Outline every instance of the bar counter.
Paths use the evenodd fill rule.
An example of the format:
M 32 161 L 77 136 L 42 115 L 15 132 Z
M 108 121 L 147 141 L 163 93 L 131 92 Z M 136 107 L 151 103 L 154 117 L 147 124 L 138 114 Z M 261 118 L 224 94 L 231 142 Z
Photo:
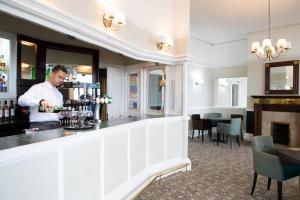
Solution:
M 142 116 L 111 120 L 98 124 L 92 129 L 81 131 L 69 131 L 62 128 L 42 131 L 33 135 L 24 134 L 0 138 L 0 185 L 0 199 L 19 200 L 80 200 L 84 199 L 93 200 L 105 200 L 132 199 L 152 177 L 165 170 L 182 166 L 190 165 L 191 161 L 188 157 L 188 116 Z
M 133 116 L 122 118 L 114 119 L 97 123 L 95 124 L 94 128 L 83 130 L 64 130 L 64 128 L 60 128 L 48 130 L 40 131 L 35 134 L 21 134 L 3 137 L 0 137 L 0 150 L 2 150 L 19 146 L 24 145 L 36 143 L 67 136 L 74 135 L 82 133 L 88 133 L 97 130 L 111 127 L 138 121 L 147 119 L 165 117 L 169 117 L 172 115 L 166 115 L 162 116 L 158 115 L 143 115 L 139 116 Z M 9 122 L 0 122 L 0 127 L 2 124 L 6 126 L 7 129 L 8 125 L 12 126 L 21 125 L 21 127 L 29 127 L 29 122 L 23 121 L 14 122 L 16 121 L 11 121 Z

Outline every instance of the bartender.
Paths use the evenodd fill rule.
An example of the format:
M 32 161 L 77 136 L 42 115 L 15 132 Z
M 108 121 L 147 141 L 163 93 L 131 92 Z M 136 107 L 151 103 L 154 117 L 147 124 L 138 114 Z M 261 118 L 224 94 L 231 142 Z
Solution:
M 61 93 L 57 88 L 58 86 L 62 85 L 67 75 L 67 69 L 62 65 L 56 65 L 52 70 L 49 80 L 46 80 L 45 82 L 37 84 L 32 86 L 29 90 L 19 97 L 18 102 L 19 106 L 28 106 L 30 109 L 30 116 L 31 128 L 39 128 L 39 130 L 43 130 L 48 129 L 55 128 L 59 127 L 59 113 L 44 113 L 38 112 L 39 105 L 46 109 L 52 109 L 53 106 L 63 106 L 63 97 Z

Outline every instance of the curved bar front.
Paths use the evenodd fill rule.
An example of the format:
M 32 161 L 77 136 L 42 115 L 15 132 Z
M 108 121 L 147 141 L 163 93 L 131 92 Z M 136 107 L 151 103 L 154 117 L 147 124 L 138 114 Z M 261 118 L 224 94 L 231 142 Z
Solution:
M 190 163 L 190 159 L 187 157 L 188 143 L 188 123 L 189 117 L 179 116 L 165 117 L 145 119 L 114 126 L 86 131 L 68 136 L 25 145 L 19 146 L 13 148 L 5 149 L 0 151 L 0 199 L 19 200 L 69 200 L 130 199 L 143 187 L 148 179 L 155 174 L 166 169 L 185 163 Z

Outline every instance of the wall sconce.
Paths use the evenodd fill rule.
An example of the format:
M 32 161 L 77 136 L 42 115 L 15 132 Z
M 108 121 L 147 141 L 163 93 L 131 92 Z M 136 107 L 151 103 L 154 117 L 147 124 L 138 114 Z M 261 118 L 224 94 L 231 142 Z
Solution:
M 200 80 L 196 80 L 195 83 L 196 86 L 200 86 L 200 85 L 204 84 L 204 80 L 202 79 L 198 79 Z
M 218 81 L 220 85 L 221 88 L 223 88 L 229 85 L 229 84 L 226 78 L 221 78 L 219 79 L 218 80 Z
M 126 24 L 126 18 L 124 13 L 120 11 L 105 11 L 105 13 L 103 15 L 103 23 L 106 28 L 116 31 L 120 29 L 120 28 Z
M 164 35 L 160 35 L 157 39 L 156 44 L 157 48 L 162 51 L 167 51 L 172 47 L 174 46 L 174 42 L 172 38 L 168 36 Z

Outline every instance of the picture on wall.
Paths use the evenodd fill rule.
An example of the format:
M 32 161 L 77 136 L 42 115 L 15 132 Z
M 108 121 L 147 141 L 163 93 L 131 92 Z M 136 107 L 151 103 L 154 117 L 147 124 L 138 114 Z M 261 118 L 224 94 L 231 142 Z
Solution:
M 129 75 L 129 109 L 138 109 L 139 107 L 138 102 L 139 98 L 138 87 L 138 73 L 134 73 Z

